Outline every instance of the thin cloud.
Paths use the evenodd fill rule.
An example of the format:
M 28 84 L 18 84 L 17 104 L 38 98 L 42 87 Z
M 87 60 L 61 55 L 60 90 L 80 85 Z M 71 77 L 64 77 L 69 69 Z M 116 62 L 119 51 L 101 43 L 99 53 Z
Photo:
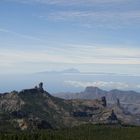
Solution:
M 14 31 L 8 30 L 9 29 L 0 28 L 0 32 L 1 32 L 14 35 L 19 36 L 19 37 L 31 40 L 42 41 L 42 42 L 45 41 L 36 37 L 24 34 L 18 33 Z
M 60 65 L 63 65 L 64 67 L 69 65 L 74 66 L 83 65 L 87 64 L 88 66 L 92 66 L 92 64 L 113 64 L 113 66 L 116 64 L 124 64 L 122 65 L 130 64 L 136 64 L 140 65 L 140 58 L 128 58 L 131 56 L 131 57 L 135 54 L 140 56 L 139 54 L 140 50 L 138 49 L 131 49 L 129 50 L 128 48 L 123 50 L 124 49 L 115 48 L 109 51 L 109 48 L 106 49 L 102 47 L 102 50 L 101 48 L 99 49 L 95 47 L 92 48 L 91 46 L 87 47 L 88 46 L 81 46 L 81 50 L 79 52 L 79 47 L 66 47 L 65 45 L 65 48 L 54 48 L 53 46 L 51 50 L 51 48 L 43 50 L 39 49 L 35 50 L 24 49 L 26 50 L 11 49 L 9 48 L 8 50 L 4 49 L 0 49 L 0 66 L 1 72 L 5 73 L 6 72 L 29 72 L 29 68 L 31 72 L 37 71 L 42 71 L 43 68 L 48 66 L 51 64 L 55 64 L 55 68 L 57 68 L 58 69 Z M 119 56 L 119 54 L 118 53 L 116 57 L 114 52 L 119 53 L 119 51 L 123 53 L 124 51 L 126 56 Z M 92 83 L 87 83 L 88 86 Z M 71 83 L 75 84 L 75 81 Z M 81 85 L 82 86 L 81 82 L 79 85 Z M 85 84 L 84 82 L 83 87 Z M 135 67 L 135 65 L 134 66 L 131 67 Z M 95 84 L 100 84 L 98 83 L 97 83 Z M 104 83 L 103 83 L 101 84 L 106 84 Z M 102 53 L 105 52 L 104 54 Z
M 82 11 L 78 10 L 76 11 L 72 10 L 74 11 L 59 11 L 50 13 L 46 16 L 43 17 L 43 16 L 40 18 L 48 18 L 52 20 L 63 21 L 71 21 L 83 23 L 87 25 L 88 23 L 88 27 L 92 25 L 92 24 L 95 25 L 97 23 L 101 23 L 98 25 L 102 26 L 104 24 L 102 23 L 107 23 L 111 25 L 112 24 L 123 25 L 128 24 L 128 25 L 132 23 L 140 23 L 140 11 L 133 11 L 135 10 L 129 11 L 125 11 L 121 12 L 117 11 L 116 12 L 112 11 Z
M 10 50 L 0 49 L 0 59 L 1 65 L 6 63 L 10 64 L 17 63 L 29 62 L 29 61 L 33 63 L 42 62 L 64 63 L 73 64 L 140 64 L 140 49 L 138 48 L 127 47 L 127 48 L 116 46 L 118 47 L 108 47 L 100 45 L 90 45 L 92 46 L 84 45 L 72 45 L 68 44 L 70 45 L 65 45 L 62 47 L 50 47 L 45 49 L 27 50 L 16 50 L 8 48 Z
M 35 15 L 39 18 L 52 20 L 59 21 L 65 21 L 69 22 L 69 21 L 80 24 L 80 25 L 85 27 L 87 28 L 91 28 L 95 26 L 106 27 L 110 28 L 114 28 L 125 27 L 125 25 L 129 25 L 133 23 L 138 24 L 140 23 L 140 10 L 132 7 L 130 9 L 129 7 L 135 3 L 135 5 L 139 5 L 140 3 L 138 0 L 133 0 L 135 1 L 129 0 L 69 0 L 71 1 L 65 0 L 4 0 L 6 1 L 17 2 L 27 4 L 36 4 L 51 5 L 55 5 L 58 7 L 52 8 L 54 9 L 49 12 L 45 12 L 40 15 Z M 90 7 L 92 6 L 96 8 L 92 8 L 93 11 L 86 11 L 87 7 L 86 9 L 85 6 Z M 70 8 L 66 9 L 67 6 L 69 7 L 69 6 L 73 8 Z M 128 8 L 124 7 L 129 4 Z M 119 6 L 120 10 L 118 10 L 117 6 Z M 61 9 L 65 9 L 64 11 L 59 10 Z M 110 9 L 110 4 L 113 7 L 111 8 Z M 101 4 L 104 8 L 101 8 Z M 69 9 L 74 9 L 69 11 L 68 12 Z M 83 7 L 81 11 L 81 9 L 82 5 Z M 100 7 L 98 9 L 97 11 L 97 7 Z M 60 8 L 60 7 L 64 7 L 65 8 Z M 107 8 L 104 7 L 109 7 Z
M 85 5 L 86 3 L 86 5 L 95 4 L 103 4 L 101 3 L 105 4 L 105 3 L 109 4 L 112 3 L 110 4 L 118 3 L 131 2 L 131 0 L 70 0 L 72 1 L 64 0 L 4 0 L 7 1 L 11 1 L 23 3 L 38 3 L 42 4 L 57 5 L 77 5 L 81 4 Z

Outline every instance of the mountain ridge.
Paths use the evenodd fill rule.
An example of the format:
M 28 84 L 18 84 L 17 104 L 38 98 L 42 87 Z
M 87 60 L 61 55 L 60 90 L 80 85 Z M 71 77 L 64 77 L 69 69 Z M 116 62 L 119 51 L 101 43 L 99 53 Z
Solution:
M 107 102 L 105 97 L 98 99 L 90 100 L 92 99 L 76 99 L 68 100 L 52 96 L 52 95 L 43 89 L 43 83 L 40 83 L 39 86 L 35 86 L 34 88 L 29 89 L 25 89 L 19 92 L 15 91 L 11 92 L 12 93 L 7 93 L 0 95 L 0 124 L 4 124 L 0 126 L 0 131 L 2 130 L 5 125 L 9 128 L 24 130 L 28 130 L 33 131 L 39 129 L 56 129 L 75 126 L 88 123 L 97 124 L 99 123 L 104 124 L 109 124 L 107 123 L 116 124 L 128 124 L 139 125 L 139 123 L 136 119 L 132 114 L 126 114 L 123 110 L 123 109 L 116 105 L 112 107 L 111 106 L 107 106 Z
M 37 73 L 39 74 L 47 74 L 45 73 L 56 74 L 54 73 L 59 74 L 74 73 L 72 74 L 77 73 L 75 74 L 80 73 L 81 73 L 78 69 L 72 68 L 68 69 L 66 69 L 58 71 L 45 71 Z
M 58 94 L 56 94 L 54 95 L 65 99 L 97 99 L 103 97 L 101 96 L 105 96 L 108 102 L 109 103 L 114 104 L 118 101 L 116 100 L 119 99 L 121 104 L 123 105 L 126 110 L 132 113 L 136 114 L 140 114 L 139 111 L 140 113 L 140 93 L 132 90 L 126 91 L 125 90 L 113 89 L 109 91 L 103 90 L 97 87 L 94 87 L 90 86 L 86 88 L 85 89 L 83 92 L 75 93 L 68 93 L 70 94 L 65 93 L 61 94 L 62 93 Z

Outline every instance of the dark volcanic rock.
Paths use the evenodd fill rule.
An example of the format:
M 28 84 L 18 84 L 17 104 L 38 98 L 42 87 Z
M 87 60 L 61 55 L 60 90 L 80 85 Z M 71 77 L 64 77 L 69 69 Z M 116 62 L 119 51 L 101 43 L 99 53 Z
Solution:
M 77 112 L 73 112 L 73 116 L 76 117 L 93 117 L 91 116 L 94 115 L 87 112 L 83 112 L 79 111 Z
M 111 114 L 108 118 L 108 121 L 111 123 L 118 123 L 118 119 L 116 113 L 115 115 L 114 110 L 112 110 Z
M 14 111 L 10 114 L 14 117 L 19 118 L 23 118 L 28 117 L 27 113 L 23 111 L 19 111 L 21 110 L 17 111 Z
M 39 83 L 39 88 L 38 88 L 40 92 L 44 92 L 43 86 L 43 82 Z
M 102 102 L 102 104 L 105 108 L 107 105 L 106 96 L 105 98 L 105 96 L 101 98 Z
M 38 129 L 53 129 L 53 126 L 52 128 L 51 124 L 44 120 L 42 120 L 38 125 Z

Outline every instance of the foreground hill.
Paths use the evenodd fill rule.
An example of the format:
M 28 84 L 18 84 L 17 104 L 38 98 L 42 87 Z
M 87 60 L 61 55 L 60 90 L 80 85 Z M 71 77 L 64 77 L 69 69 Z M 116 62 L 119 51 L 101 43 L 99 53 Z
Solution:
M 78 126 L 76 127 L 63 129 L 57 130 L 43 130 L 32 133 L 26 132 L 15 133 L 9 134 L 0 134 L 0 140 L 139 140 L 140 138 L 140 128 L 138 127 L 127 127 L 129 126 L 121 127 L 116 125 L 114 126 L 95 125 L 88 124 L 86 125 Z
M 139 122 L 136 117 L 130 114 L 124 112 L 123 108 L 119 106 L 112 106 L 114 107 L 107 106 L 106 98 L 102 97 L 101 99 L 89 100 L 83 100 L 79 99 L 75 100 L 67 100 L 52 96 L 48 92 L 43 89 L 43 83 L 40 83 L 38 87 L 23 90 L 19 92 L 14 91 L 10 93 L 5 93 L 0 95 L 0 132 L 14 131 L 21 130 L 28 130 L 33 131 L 37 129 L 56 129 L 60 128 L 71 127 L 87 123 L 98 124 L 118 124 L 122 125 L 123 124 L 128 124 L 139 125 Z

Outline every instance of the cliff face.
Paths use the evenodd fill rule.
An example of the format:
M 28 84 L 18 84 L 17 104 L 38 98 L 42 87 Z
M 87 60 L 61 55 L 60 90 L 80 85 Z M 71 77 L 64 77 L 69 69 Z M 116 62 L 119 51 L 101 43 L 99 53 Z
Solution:
M 8 93 L 0 95 L 0 124 L 3 120 L 4 121 L 13 127 L 17 129 L 20 128 L 21 130 L 30 129 L 28 130 L 43 129 L 52 128 L 71 127 L 77 125 L 79 125 L 85 123 L 110 123 L 111 116 L 112 112 L 112 108 L 107 108 L 106 98 L 104 97 L 100 99 L 96 100 L 66 100 L 59 98 L 55 97 L 51 95 L 43 89 L 43 83 L 41 83 L 38 88 L 37 85 L 35 88 L 22 90 L 21 92 L 16 92 Z M 114 111 L 114 116 L 116 115 Z M 0 129 L 2 129 L 2 124 Z M 123 114 L 123 111 L 120 113 Z M 116 121 L 117 123 L 120 121 Z

